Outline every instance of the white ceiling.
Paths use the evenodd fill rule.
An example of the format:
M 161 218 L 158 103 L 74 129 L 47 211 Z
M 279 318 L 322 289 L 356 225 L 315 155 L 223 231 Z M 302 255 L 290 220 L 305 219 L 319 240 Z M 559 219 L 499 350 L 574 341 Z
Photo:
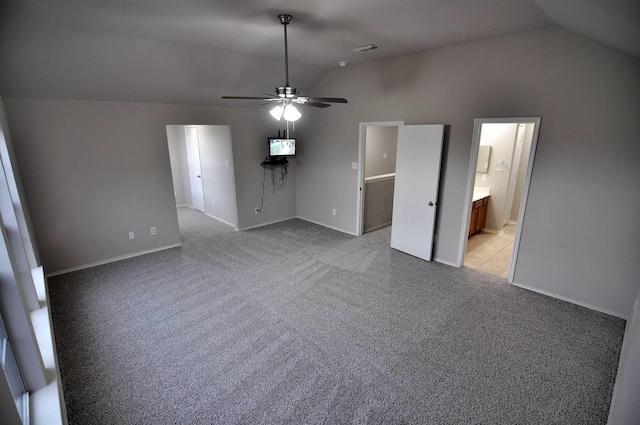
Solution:
M 261 96 L 284 83 L 284 58 L 283 29 L 277 18 L 278 13 L 293 14 L 289 28 L 290 84 L 308 93 L 340 60 L 354 64 L 452 45 L 559 25 L 640 57 L 640 0 L 630 0 L 248 0 L 3 0 L 0 6 L 0 90 L 4 97 L 59 98 L 220 105 L 256 105 L 251 101 L 221 101 L 221 95 Z M 350 49 L 371 43 L 378 45 L 380 49 L 367 53 L 354 53 Z M 337 93 L 320 93 L 324 96 L 341 96 Z

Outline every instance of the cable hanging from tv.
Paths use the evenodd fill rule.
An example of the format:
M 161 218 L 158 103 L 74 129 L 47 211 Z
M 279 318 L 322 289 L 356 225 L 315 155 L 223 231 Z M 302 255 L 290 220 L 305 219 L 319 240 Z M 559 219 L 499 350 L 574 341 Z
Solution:
M 269 155 L 260 163 L 263 168 L 263 178 L 261 200 L 260 207 L 256 210 L 261 213 L 264 203 L 264 198 L 267 174 L 267 168 L 271 170 L 272 189 L 273 193 L 283 188 L 286 182 L 288 173 L 288 158 L 295 157 L 296 151 L 296 139 L 287 137 L 289 136 L 288 127 L 285 133 L 286 137 L 282 138 L 278 130 L 278 137 L 272 137 L 268 138 Z

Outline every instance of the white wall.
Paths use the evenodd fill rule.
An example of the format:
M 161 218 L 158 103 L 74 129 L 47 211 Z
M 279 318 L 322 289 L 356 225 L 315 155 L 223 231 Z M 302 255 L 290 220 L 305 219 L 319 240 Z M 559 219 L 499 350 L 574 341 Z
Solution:
M 474 117 L 542 116 L 542 120 L 515 276 L 517 283 L 621 316 L 628 315 L 638 287 L 640 238 L 636 215 L 640 207 L 640 168 L 637 164 L 640 150 L 640 60 L 561 28 L 546 29 L 435 50 L 389 60 L 332 70 L 314 90 L 313 95 L 345 96 L 350 102 L 305 115 L 313 122 L 305 132 L 305 154 L 299 158 L 297 197 L 298 215 L 352 233 L 356 231 L 357 171 L 351 169 L 351 162 L 357 161 L 359 122 L 403 120 L 408 124 L 445 123 L 446 127 L 435 253 L 436 260 L 455 264 L 463 226 L 463 213 Z M 331 216 L 331 208 L 337 208 L 338 216 Z
M 266 137 L 274 133 L 277 123 L 263 109 L 245 108 L 221 108 L 179 105 L 32 99 L 4 99 L 7 115 L 27 200 L 30 206 L 34 231 L 45 271 L 51 273 L 180 243 L 167 142 L 166 125 L 195 123 L 230 125 L 233 139 L 234 166 L 238 207 L 238 227 L 246 227 L 295 216 L 295 178 L 288 182 L 284 189 L 273 194 L 269 190 L 265 195 L 266 208 L 263 214 L 255 215 L 252 208 L 260 201 L 263 173 L 259 164 L 266 155 Z M 152 237 L 148 229 L 152 226 L 157 227 L 158 234 Z M 131 242 L 127 236 L 129 231 L 134 231 L 137 237 Z
M 484 173 L 476 173 L 474 186 L 478 187 L 491 188 L 491 195 L 487 213 L 487 219 L 485 227 L 499 232 L 503 228 L 505 208 L 506 204 L 510 173 L 512 166 L 512 158 L 514 150 L 518 124 L 514 123 L 483 123 L 480 136 L 480 145 L 487 145 L 491 146 L 491 150 L 488 171 L 485 175 L 487 176 L 487 180 L 483 182 L 481 177 Z M 497 170 L 497 163 L 504 161 L 506 165 L 502 170 Z

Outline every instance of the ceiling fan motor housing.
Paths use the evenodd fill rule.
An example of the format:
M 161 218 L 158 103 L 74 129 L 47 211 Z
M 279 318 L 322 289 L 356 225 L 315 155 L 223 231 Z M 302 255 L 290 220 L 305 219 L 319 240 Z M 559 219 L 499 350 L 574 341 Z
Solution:
M 299 93 L 299 89 L 288 86 L 280 86 L 282 87 L 277 87 L 275 90 L 277 95 L 281 98 L 292 98 L 296 97 Z

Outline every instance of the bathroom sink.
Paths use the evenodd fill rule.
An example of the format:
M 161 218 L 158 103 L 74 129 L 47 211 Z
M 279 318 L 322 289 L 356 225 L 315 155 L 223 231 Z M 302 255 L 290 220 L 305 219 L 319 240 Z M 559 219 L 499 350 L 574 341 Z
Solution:
M 491 188 L 478 187 L 474 187 L 472 202 L 474 202 L 477 200 L 490 196 L 491 192 Z

